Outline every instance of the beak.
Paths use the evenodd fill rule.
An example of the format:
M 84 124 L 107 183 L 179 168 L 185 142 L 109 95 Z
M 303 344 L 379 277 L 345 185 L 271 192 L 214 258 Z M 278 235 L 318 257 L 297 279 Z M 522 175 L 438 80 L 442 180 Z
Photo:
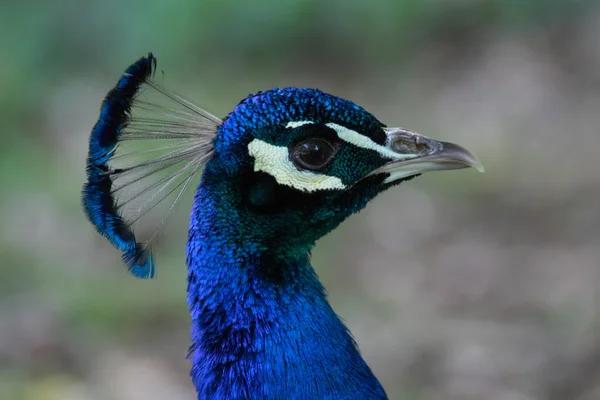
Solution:
M 384 128 L 387 138 L 387 154 L 392 156 L 392 160 L 370 174 L 388 173 L 389 177 L 385 179 L 384 183 L 390 183 L 400 179 L 431 171 L 459 169 L 472 167 L 481 173 L 485 171 L 483 166 L 475 155 L 460 145 L 431 139 L 419 134 L 400 128 Z

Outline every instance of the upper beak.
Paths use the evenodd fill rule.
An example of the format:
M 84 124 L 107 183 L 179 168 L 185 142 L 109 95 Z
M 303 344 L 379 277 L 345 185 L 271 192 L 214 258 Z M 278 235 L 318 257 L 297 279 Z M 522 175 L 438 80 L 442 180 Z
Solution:
M 431 139 L 419 134 L 400 128 L 384 128 L 387 138 L 387 149 L 392 150 L 388 154 L 393 156 L 392 160 L 372 173 L 389 173 L 389 177 L 385 179 L 384 183 L 392 182 L 407 177 L 431 171 L 458 169 L 473 167 L 480 172 L 484 172 L 484 167 L 474 154 L 460 145 Z

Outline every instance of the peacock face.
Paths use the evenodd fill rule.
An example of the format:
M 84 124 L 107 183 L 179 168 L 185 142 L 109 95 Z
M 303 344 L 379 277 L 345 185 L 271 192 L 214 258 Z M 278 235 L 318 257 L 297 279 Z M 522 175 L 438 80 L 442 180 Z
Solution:
M 312 89 L 275 89 L 250 96 L 241 102 L 220 126 L 214 144 L 215 152 L 206 169 L 204 179 L 218 181 L 224 196 L 232 192 L 238 201 L 232 205 L 239 210 L 248 210 L 244 221 L 252 221 L 248 230 L 257 230 L 256 234 L 264 233 L 268 239 L 290 243 L 296 242 L 311 243 L 334 228 L 347 217 L 361 209 L 379 193 L 401 182 L 431 170 L 464 168 L 479 165 L 474 156 L 459 146 L 433 140 L 400 128 L 388 128 L 364 109 L 349 101 Z

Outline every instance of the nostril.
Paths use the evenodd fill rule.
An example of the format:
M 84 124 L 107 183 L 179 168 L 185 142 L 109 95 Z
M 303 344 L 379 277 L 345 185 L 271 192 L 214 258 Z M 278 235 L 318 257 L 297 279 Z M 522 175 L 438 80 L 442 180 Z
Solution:
M 392 150 L 398 153 L 407 154 L 413 154 L 422 155 L 427 153 L 431 151 L 432 149 L 430 145 L 426 139 L 418 135 L 405 136 L 403 135 L 397 135 L 399 136 L 390 137 L 390 142 L 389 144 Z

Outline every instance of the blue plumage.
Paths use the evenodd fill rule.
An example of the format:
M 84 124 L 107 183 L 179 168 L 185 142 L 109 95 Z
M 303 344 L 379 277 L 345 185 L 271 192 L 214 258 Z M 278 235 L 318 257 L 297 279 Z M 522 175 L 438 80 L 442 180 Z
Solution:
M 307 248 L 290 241 L 291 247 L 283 246 L 274 237 L 279 231 L 261 234 L 245 235 L 259 222 L 241 213 L 231 215 L 230 208 L 235 207 L 236 195 L 221 179 L 209 177 L 213 169 L 208 165 L 195 199 L 187 248 L 188 278 L 188 303 L 192 318 L 192 342 L 190 357 L 193 365 L 192 376 L 200 399 L 386 399 L 385 392 L 360 355 L 353 338 L 329 305 L 325 291 L 310 265 Z
M 481 168 L 474 156 L 461 146 L 433 140 L 400 128 L 388 128 L 367 111 L 351 102 L 313 89 L 274 89 L 247 96 L 223 121 L 157 85 L 150 79 L 155 62 L 152 55 L 133 64 L 105 99 L 99 120 L 92 132 L 83 201 L 86 214 L 97 230 L 122 252 L 126 264 L 137 277 L 153 277 L 154 265 L 149 246 L 155 234 L 145 242 L 137 241 L 132 224 L 171 193 L 176 194 L 168 213 L 203 166 L 191 213 L 187 248 L 188 284 L 188 305 L 192 317 L 191 374 L 199 399 L 386 399 L 386 393 L 363 359 L 352 336 L 328 303 L 326 293 L 311 265 L 309 255 L 317 239 L 325 235 L 383 191 L 427 171 L 472 167 Z M 119 156 L 127 141 L 155 139 L 169 143 L 154 151 L 146 148 Z M 143 88 L 153 88 L 177 107 L 157 105 L 142 98 Z M 147 194 L 149 198 L 134 208 L 133 218 L 126 215 L 125 206 Z M 134 158 L 125 168 L 116 166 L 122 157 Z M 156 176 L 160 177 L 136 190 L 136 185 Z M 134 110 L 150 110 L 150 116 L 140 117 Z M 138 156 L 152 154 L 146 161 L 139 161 Z

